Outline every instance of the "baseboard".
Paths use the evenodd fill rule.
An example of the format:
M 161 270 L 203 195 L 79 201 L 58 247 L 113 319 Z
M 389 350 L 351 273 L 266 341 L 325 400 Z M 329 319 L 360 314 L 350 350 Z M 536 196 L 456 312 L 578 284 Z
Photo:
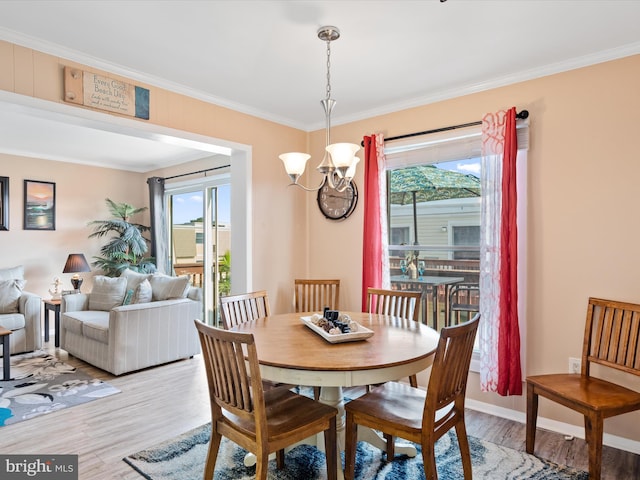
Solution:
M 465 402 L 465 407 L 477 411 L 525 424 L 526 422 L 526 413 L 467 398 Z M 558 433 L 584 439 L 584 427 L 553 420 L 539 416 L 537 420 L 537 427 Z M 640 454 L 640 441 L 636 441 L 614 435 L 605 433 L 603 437 L 603 444 L 617 449 L 622 450 L 636 454 Z

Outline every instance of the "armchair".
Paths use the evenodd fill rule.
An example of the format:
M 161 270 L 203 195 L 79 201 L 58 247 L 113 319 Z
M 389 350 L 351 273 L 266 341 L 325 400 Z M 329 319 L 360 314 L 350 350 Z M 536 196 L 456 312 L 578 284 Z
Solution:
M 0 269 L 0 325 L 13 332 L 9 337 L 11 354 L 24 353 L 42 348 L 41 309 L 41 298 L 35 294 L 24 291 L 24 270 L 23 265 L 11 268 Z

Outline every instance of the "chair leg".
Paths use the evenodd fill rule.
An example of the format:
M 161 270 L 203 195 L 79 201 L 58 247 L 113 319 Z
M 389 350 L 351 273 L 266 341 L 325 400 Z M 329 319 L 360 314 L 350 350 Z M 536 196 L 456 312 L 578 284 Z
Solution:
M 256 471 L 255 480 L 266 480 L 267 478 L 268 468 L 269 456 L 268 452 L 264 451 L 257 455 Z
M 427 442 L 422 444 L 423 465 L 425 473 L 425 480 L 437 480 L 438 478 L 436 466 L 435 451 L 435 447 L 433 438 L 431 438 Z
M 410 385 L 415 388 L 418 388 L 418 384 L 417 377 L 416 375 L 410 375 L 409 378 Z
M 532 383 L 527 383 L 527 402 L 526 425 L 526 452 L 530 454 L 534 454 L 538 406 L 538 394 L 534 392 L 535 387 Z
M 281 449 L 276 452 L 276 463 L 277 469 L 282 470 L 285 466 L 285 453 L 284 449 Z
M 472 480 L 472 474 L 470 450 L 464 419 L 463 416 L 457 424 L 456 422 L 455 428 L 460 450 L 463 468 L 463 475 L 465 480 Z
M 344 474 L 345 480 L 354 480 L 355 470 L 355 463 L 357 436 L 357 424 L 354 423 L 353 415 L 348 412 L 346 414 L 345 443 L 345 467 Z
M 320 396 L 321 388 L 316 386 L 317 387 L 313 387 L 314 393 L 314 398 L 317 402 L 319 400 Z
M 336 417 L 333 417 L 330 421 L 329 428 L 324 433 L 325 452 L 326 458 L 327 480 L 337 480 L 338 458 L 337 432 Z
M 393 460 L 395 456 L 395 440 L 394 436 L 383 432 L 383 436 L 386 442 L 386 452 L 387 460 L 388 462 L 393 461 Z
M 587 415 L 585 415 L 585 438 L 587 439 L 589 456 L 589 480 L 601 480 L 601 474 L 602 451 L 603 439 L 603 417 L 594 412 L 591 412 Z
M 212 429 L 206 460 L 204 476 L 203 478 L 206 480 L 212 480 L 213 478 L 215 466 L 217 458 L 218 452 L 222 437 L 216 432 L 213 426 Z

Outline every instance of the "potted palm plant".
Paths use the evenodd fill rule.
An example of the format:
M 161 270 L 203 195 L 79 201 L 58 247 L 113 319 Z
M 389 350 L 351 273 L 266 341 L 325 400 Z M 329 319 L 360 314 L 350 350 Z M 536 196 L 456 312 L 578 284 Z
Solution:
M 156 271 L 155 259 L 147 256 L 149 240 L 144 237 L 143 233 L 148 232 L 150 227 L 130 221 L 131 217 L 145 211 L 147 207 L 136 208 L 125 202 L 117 203 L 107 198 L 106 203 L 113 217 L 108 220 L 97 220 L 89 222 L 88 226 L 93 226 L 93 232 L 88 238 L 101 238 L 111 234 L 115 234 L 101 249 L 101 257 L 95 256 L 92 265 L 100 269 L 108 276 L 119 276 L 121 272 L 127 268 L 142 273 L 151 273 Z

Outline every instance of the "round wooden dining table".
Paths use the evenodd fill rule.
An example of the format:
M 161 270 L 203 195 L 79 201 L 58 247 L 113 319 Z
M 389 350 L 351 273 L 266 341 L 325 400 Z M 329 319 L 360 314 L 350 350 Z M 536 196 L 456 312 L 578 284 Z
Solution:
M 339 452 L 344 450 L 344 408 L 343 387 L 362 386 L 404 379 L 430 367 L 440 335 L 433 329 L 421 323 L 393 316 L 355 312 L 343 312 L 360 325 L 373 331 L 373 335 L 366 339 L 341 343 L 332 343 L 306 325 L 301 318 L 312 316 L 312 312 L 273 315 L 235 326 L 233 330 L 254 334 L 262 378 L 295 385 L 321 387 L 320 401 L 336 407 L 339 412 L 337 424 Z M 359 428 L 358 438 L 386 450 L 385 439 L 372 430 Z M 415 449 L 410 446 L 397 445 L 396 452 L 415 456 Z M 316 443 L 320 448 L 323 441 L 306 443 Z M 340 479 L 343 469 L 338 468 Z

